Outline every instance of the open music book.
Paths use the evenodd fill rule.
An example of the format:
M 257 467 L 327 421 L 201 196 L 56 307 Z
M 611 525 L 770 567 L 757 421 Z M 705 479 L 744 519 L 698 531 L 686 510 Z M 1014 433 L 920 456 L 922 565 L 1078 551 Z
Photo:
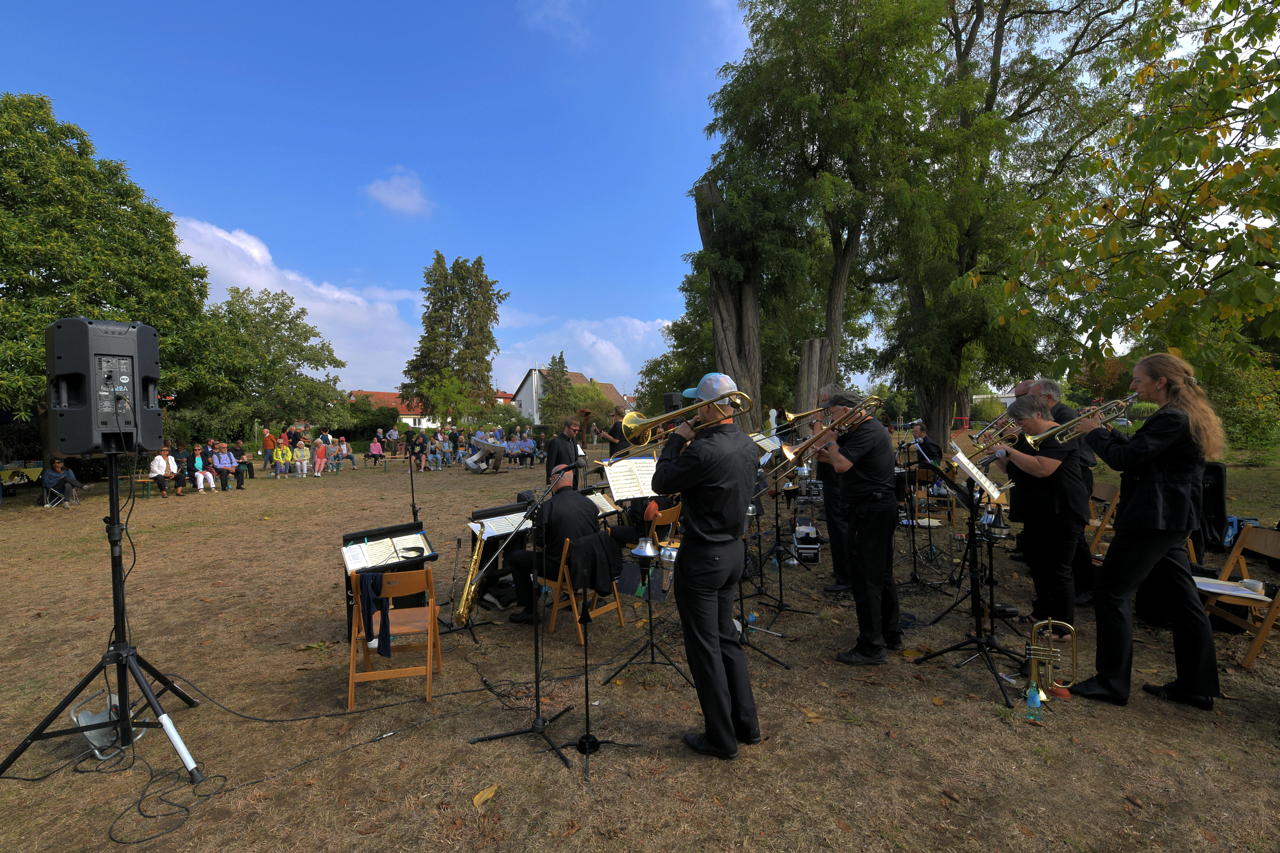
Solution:
M 620 511 L 619 507 L 609 498 L 609 496 L 599 492 L 594 492 L 586 496 L 598 507 L 598 515 L 601 516 L 611 513 Z
M 494 517 L 485 519 L 481 522 L 469 522 L 467 526 L 475 534 L 486 540 L 491 538 L 508 535 L 517 530 L 517 524 L 522 531 L 531 528 L 532 524 L 529 520 L 525 519 L 523 513 L 516 513 L 508 515 Z
M 425 556 L 429 551 L 425 534 L 420 532 L 371 541 L 355 542 L 343 547 L 341 553 L 348 573 Z
M 754 433 L 749 436 L 754 443 L 764 452 L 771 453 L 780 449 L 782 445 L 781 439 L 775 436 L 767 436 L 760 433 Z
M 604 472 L 609 484 L 614 502 L 655 496 L 651 481 L 656 465 L 656 459 L 643 457 L 618 461 L 605 465 Z
M 951 447 L 956 451 L 952 459 L 969 478 L 986 493 L 990 500 L 998 499 L 1002 490 L 986 476 L 963 452 L 956 442 L 952 440 Z

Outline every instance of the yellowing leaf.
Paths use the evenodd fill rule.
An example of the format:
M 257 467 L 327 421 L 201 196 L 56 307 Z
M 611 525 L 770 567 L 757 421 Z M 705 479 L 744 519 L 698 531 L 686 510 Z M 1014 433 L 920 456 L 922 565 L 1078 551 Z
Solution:
M 478 809 L 495 795 L 499 787 L 499 783 L 494 784 L 482 790 L 473 796 L 473 806 Z
M 942 707 L 945 703 L 945 699 L 939 696 L 935 696 L 931 698 L 932 705 Z

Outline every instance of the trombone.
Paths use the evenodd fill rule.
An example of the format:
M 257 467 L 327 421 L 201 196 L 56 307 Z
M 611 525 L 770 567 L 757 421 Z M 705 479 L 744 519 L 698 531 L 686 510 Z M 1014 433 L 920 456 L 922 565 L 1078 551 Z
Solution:
M 1122 416 L 1127 410 L 1129 406 L 1139 396 L 1136 392 L 1124 398 L 1110 401 L 1098 407 L 1086 410 L 1075 418 L 1035 435 L 1026 437 L 1028 443 L 1034 450 L 1051 438 L 1060 444 L 1064 444 L 1082 436 L 1079 426 L 1083 421 L 1099 417 L 1103 425 Z
M 703 406 L 710 405 L 720 406 L 727 405 L 733 408 L 732 417 L 751 412 L 754 403 L 747 394 L 739 391 L 728 391 L 709 401 L 701 401 L 657 417 L 647 418 L 640 412 L 628 412 L 624 417 L 622 423 L 623 435 L 634 445 L 646 446 L 664 440 L 672 430 L 659 430 L 662 424 L 696 411 Z M 690 423 L 695 430 L 711 425 L 694 422 Z
M 821 429 L 808 439 L 797 445 L 783 445 L 781 449 L 786 461 L 779 464 L 769 475 L 780 480 L 783 473 L 787 473 L 803 464 L 809 456 L 822 448 L 817 443 L 826 437 L 828 432 L 841 433 L 854 428 L 874 418 L 878 409 L 884 404 L 880 397 L 872 396 L 865 397 L 859 406 L 850 410 Z M 830 442 L 829 438 L 822 446 Z

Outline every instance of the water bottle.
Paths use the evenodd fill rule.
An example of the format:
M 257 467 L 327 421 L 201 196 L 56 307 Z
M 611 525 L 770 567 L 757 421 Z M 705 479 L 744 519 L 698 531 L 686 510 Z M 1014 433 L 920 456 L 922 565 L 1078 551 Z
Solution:
M 1028 686 L 1026 696 L 1026 711 L 1024 716 L 1028 720 L 1037 722 L 1041 720 L 1041 715 L 1042 709 L 1040 697 L 1040 692 L 1036 681 L 1031 681 Z

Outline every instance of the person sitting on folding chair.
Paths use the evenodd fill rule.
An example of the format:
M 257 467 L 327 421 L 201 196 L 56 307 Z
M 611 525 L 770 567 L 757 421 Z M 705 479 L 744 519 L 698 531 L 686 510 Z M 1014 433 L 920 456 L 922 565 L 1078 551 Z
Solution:
M 43 470 L 40 479 L 42 490 L 42 503 L 47 506 L 56 506 L 62 504 L 68 506 L 78 503 L 80 490 L 87 488 L 77 479 L 72 471 L 66 467 L 65 459 L 56 457 L 51 460 L 50 467 Z

